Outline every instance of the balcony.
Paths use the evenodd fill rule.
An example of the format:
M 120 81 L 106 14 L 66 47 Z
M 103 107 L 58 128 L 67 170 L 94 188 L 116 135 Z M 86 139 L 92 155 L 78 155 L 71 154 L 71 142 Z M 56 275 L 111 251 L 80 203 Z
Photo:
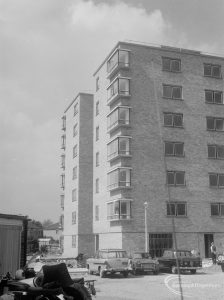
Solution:
M 110 105 L 120 98 L 130 98 L 130 78 L 118 77 L 114 79 L 108 87 L 107 90 L 108 90 L 108 94 L 107 105 Z
M 107 145 L 107 158 L 109 162 L 118 158 L 129 158 L 131 157 L 130 144 L 131 137 L 129 136 L 118 136 Z
M 117 106 L 114 110 L 110 112 L 110 113 L 107 117 L 107 129 L 108 133 L 110 133 L 120 127 L 129 127 L 130 125 L 130 107 L 124 106 Z
M 110 171 L 108 174 L 108 184 L 107 189 L 110 191 L 112 191 L 120 189 L 131 189 L 131 168 L 125 167 L 119 167 L 114 170 Z
M 106 77 L 110 78 L 122 69 L 127 70 L 130 68 L 130 54 L 129 56 L 130 51 L 129 50 L 121 49 L 116 49 L 115 51 L 110 57 L 107 62 L 107 70 L 108 76 Z
M 132 206 L 132 199 L 118 199 L 114 201 L 112 201 L 107 203 L 107 220 L 112 221 L 116 221 L 131 220 L 132 218 L 131 214 Z

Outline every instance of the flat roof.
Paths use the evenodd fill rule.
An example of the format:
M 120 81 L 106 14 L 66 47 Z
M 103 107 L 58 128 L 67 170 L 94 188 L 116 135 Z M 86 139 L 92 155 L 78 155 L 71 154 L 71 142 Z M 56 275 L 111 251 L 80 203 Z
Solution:
M 68 110 L 76 100 L 79 96 L 84 95 L 93 96 L 93 94 L 89 93 L 81 92 L 76 95 L 76 96 L 68 106 L 65 110 L 64 112 L 65 114 Z
M 224 59 L 224 52 L 223 54 L 209 53 L 197 50 L 194 50 L 183 48 L 156 44 L 151 43 L 147 43 L 136 41 L 132 41 L 127 40 L 123 41 L 119 41 L 106 57 L 94 73 L 93 76 L 97 75 L 96 74 L 101 68 L 108 59 L 118 47 L 121 44 L 126 45 L 130 45 L 155 49 L 166 51 L 171 51 L 176 52 L 193 55 L 199 55 L 207 57 L 212 57 L 222 59 Z
M 9 219 L 24 220 L 29 220 L 28 217 L 28 216 L 19 215 L 5 214 L 0 213 L 0 218 Z

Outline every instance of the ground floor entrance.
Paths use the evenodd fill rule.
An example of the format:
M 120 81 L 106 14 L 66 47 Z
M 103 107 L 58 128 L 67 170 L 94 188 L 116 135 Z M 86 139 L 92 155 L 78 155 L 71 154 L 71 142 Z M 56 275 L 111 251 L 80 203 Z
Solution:
M 207 258 L 211 257 L 211 253 L 210 246 L 211 248 L 211 243 L 214 242 L 214 238 L 213 234 L 204 234 L 204 240 L 205 254 L 205 258 Z

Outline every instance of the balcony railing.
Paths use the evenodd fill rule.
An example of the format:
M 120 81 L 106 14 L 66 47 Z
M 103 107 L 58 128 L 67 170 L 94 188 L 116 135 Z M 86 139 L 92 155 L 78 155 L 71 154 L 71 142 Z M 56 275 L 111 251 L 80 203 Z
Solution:
M 108 185 L 108 190 L 112 190 L 122 188 L 131 188 L 131 182 L 127 181 L 121 181 Z

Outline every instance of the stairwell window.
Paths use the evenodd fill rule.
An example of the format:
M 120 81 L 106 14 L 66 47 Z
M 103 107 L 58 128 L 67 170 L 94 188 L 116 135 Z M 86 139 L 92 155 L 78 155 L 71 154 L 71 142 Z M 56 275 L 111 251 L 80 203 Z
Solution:
M 96 104 L 96 117 L 99 113 L 99 101 L 97 101 Z
M 204 76 L 209 77 L 217 78 L 221 78 L 221 67 L 220 65 L 212 64 L 204 64 Z
M 183 171 L 167 171 L 167 185 L 178 186 L 184 186 L 185 184 L 185 172 Z
M 224 174 L 214 173 L 210 173 L 209 176 L 209 181 L 210 187 L 223 188 L 224 188 Z
M 96 205 L 95 208 L 95 221 L 99 221 L 99 205 Z
M 95 182 L 95 192 L 98 193 L 99 193 L 99 178 L 97 178 Z
M 72 202 L 77 201 L 77 189 L 73 189 L 72 192 Z
M 167 216 L 171 216 L 180 217 L 187 216 L 187 204 L 183 202 L 182 203 L 176 202 L 167 202 Z
M 74 159 L 77 155 L 77 150 L 78 152 L 77 147 L 77 146 L 76 144 L 73 148 L 73 157 Z
M 205 101 L 206 103 L 219 104 L 223 104 L 223 93 L 222 91 L 206 90 L 205 91 Z
M 176 59 L 167 57 L 162 57 L 162 67 L 163 71 L 178 72 L 182 71 L 181 70 L 181 61 L 180 59 Z
M 165 156 L 184 156 L 184 143 L 180 142 L 170 142 L 166 141 L 164 142 L 165 146 L 164 144 L 165 150 L 164 148 L 165 152 Z
M 96 155 L 96 167 L 99 166 L 99 152 L 97 152 Z
M 72 214 L 72 223 L 73 225 L 76 224 L 76 211 L 73 211 Z
M 74 106 L 74 117 L 78 112 L 78 104 L 77 102 Z
M 223 118 L 213 117 L 208 117 L 206 118 L 207 124 L 207 130 L 216 131 L 223 131 L 224 129 L 224 120 Z
M 175 113 L 164 113 L 164 126 L 169 127 L 177 127 L 182 128 L 183 126 L 183 114 Z
M 73 180 L 77 179 L 77 167 L 76 165 L 73 169 L 73 177 L 72 175 Z
M 182 88 L 181 86 L 177 86 L 167 85 L 163 84 L 163 97 L 166 98 L 178 100 L 182 100 Z
M 77 131 L 78 125 L 79 124 L 75 124 L 73 128 L 73 137 L 75 137 L 78 133 L 78 129 Z
M 224 214 L 224 203 L 211 203 L 211 216 L 222 216 L 223 218 Z
M 96 141 L 100 140 L 99 139 L 99 126 L 97 126 L 96 129 Z
M 76 235 L 72 235 L 72 248 L 76 248 Z

